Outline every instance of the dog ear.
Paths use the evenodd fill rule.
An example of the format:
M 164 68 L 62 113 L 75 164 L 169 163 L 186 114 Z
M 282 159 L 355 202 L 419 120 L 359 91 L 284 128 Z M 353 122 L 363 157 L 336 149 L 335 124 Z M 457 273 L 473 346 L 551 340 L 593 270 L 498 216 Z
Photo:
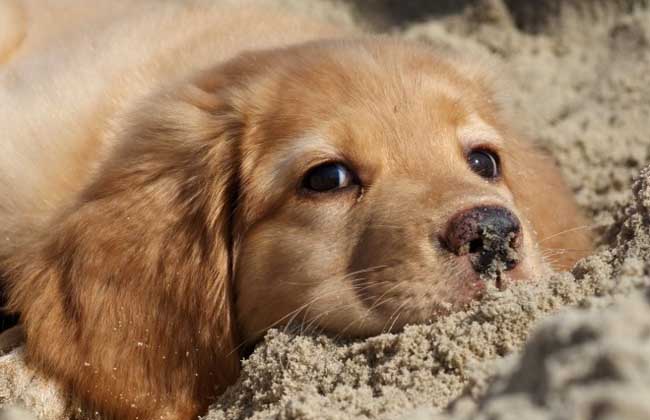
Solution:
M 505 178 L 515 198 L 518 207 L 532 224 L 536 234 L 539 249 L 547 261 L 557 270 L 569 270 L 577 260 L 590 254 L 593 248 L 593 241 L 588 220 L 579 208 L 571 191 L 565 182 L 558 167 L 552 157 L 534 145 L 523 141 L 515 140 L 508 148 L 504 169 Z
M 162 417 L 189 418 L 207 407 L 207 402 L 237 378 L 239 366 L 231 284 L 233 198 L 238 190 L 238 142 L 243 124 L 221 93 L 212 93 L 193 85 L 172 94 L 158 96 L 136 114 L 127 128 L 117 135 L 116 146 L 80 198 L 52 223 L 48 231 L 27 243 L 19 253 L 8 260 L 10 309 L 20 313 L 26 336 L 28 361 L 48 375 L 58 379 L 91 408 L 121 419 Z

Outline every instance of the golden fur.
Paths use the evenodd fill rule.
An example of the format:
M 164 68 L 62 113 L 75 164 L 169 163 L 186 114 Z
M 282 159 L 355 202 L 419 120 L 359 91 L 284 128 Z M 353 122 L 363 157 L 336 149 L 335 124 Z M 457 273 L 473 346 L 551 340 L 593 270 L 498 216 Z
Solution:
M 13 105 L 0 109 L 5 150 L 0 159 L 0 258 L 10 296 L 10 309 L 20 313 L 26 336 L 28 362 L 67 387 L 88 409 L 101 411 L 107 419 L 194 418 L 238 375 L 240 345 L 256 341 L 270 326 L 292 323 L 347 335 L 368 335 L 413 322 L 422 322 L 474 299 L 483 284 L 465 260 L 442 249 L 436 239 L 452 216 L 465 209 L 485 204 L 507 207 L 522 221 L 523 260 L 509 275 L 514 280 L 530 277 L 546 266 L 543 256 L 555 251 L 554 268 L 566 268 L 590 249 L 589 236 L 581 230 L 560 234 L 585 224 L 551 160 L 519 137 L 502 115 L 488 78 L 470 62 L 441 55 L 427 46 L 384 37 L 341 37 L 340 29 L 270 11 L 261 4 L 232 6 L 199 0 L 183 2 L 100 2 L 91 10 L 82 2 L 34 2 L 12 3 L 26 19 L 18 34 L 0 34 L 2 57 L 0 103 Z M 358 175 L 362 186 L 314 197 L 299 190 L 301 178 L 310 167 L 325 161 L 345 161 Z M 469 170 L 464 153 L 478 146 L 491 148 L 501 155 L 503 175 L 499 182 L 488 182 Z M 59 13 L 66 26 L 47 25 Z

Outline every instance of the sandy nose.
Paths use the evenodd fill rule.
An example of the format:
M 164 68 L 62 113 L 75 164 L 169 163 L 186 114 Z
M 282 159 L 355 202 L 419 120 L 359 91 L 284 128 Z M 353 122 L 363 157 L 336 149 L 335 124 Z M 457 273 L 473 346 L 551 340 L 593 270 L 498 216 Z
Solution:
M 520 259 L 520 248 L 522 241 L 522 233 L 518 218 L 505 207 L 493 206 L 481 206 L 462 211 L 453 216 L 448 223 L 445 233 L 441 241 L 446 249 L 458 256 L 468 256 L 474 270 L 479 273 L 483 273 L 493 270 L 511 270 L 517 265 Z

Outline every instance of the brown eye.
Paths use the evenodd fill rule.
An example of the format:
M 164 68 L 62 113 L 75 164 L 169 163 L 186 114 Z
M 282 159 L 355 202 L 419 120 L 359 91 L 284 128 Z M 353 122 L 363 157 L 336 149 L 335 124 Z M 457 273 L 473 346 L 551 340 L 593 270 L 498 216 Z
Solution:
M 344 188 L 355 184 L 355 177 L 347 167 L 340 163 L 326 163 L 317 166 L 309 170 L 303 179 L 302 187 L 306 189 L 315 192 L 328 192 Z
M 467 160 L 470 167 L 475 173 L 484 178 L 489 179 L 494 179 L 498 177 L 500 173 L 499 168 L 499 158 L 495 153 L 485 150 L 475 150 L 468 155 Z

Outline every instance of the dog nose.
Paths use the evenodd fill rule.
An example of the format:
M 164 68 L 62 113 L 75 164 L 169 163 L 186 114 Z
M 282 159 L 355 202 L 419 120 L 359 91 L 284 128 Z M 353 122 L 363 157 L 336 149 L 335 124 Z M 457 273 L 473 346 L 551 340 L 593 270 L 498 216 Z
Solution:
M 444 246 L 451 252 L 459 256 L 468 255 L 473 268 L 478 273 L 483 274 L 495 269 L 504 270 L 511 270 L 519 263 L 519 250 L 522 239 L 520 223 L 516 216 L 506 208 L 497 206 L 481 206 L 460 212 L 451 218 L 447 226 L 446 232 L 442 240 Z

